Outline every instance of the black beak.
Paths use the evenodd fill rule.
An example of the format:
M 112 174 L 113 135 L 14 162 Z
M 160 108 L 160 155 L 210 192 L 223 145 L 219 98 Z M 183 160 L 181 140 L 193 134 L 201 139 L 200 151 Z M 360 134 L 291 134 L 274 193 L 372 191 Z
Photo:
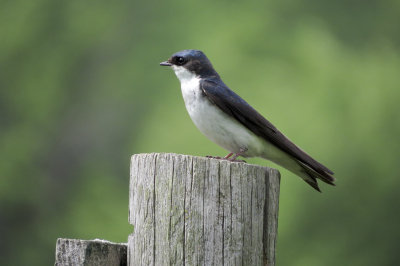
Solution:
M 167 61 L 163 61 L 165 62 L 161 62 L 160 65 L 163 66 L 172 66 L 172 64 Z

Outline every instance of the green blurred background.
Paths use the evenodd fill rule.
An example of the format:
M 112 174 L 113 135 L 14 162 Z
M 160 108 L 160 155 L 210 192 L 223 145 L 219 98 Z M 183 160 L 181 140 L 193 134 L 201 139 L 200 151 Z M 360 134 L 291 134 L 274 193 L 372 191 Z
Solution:
M 117 242 L 125 242 L 132 228 L 128 223 L 128 187 L 130 154 L 151 152 L 171 152 L 196 155 L 225 155 L 225 151 L 209 141 L 195 128 L 185 110 L 178 81 L 171 70 L 157 65 L 176 51 L 184 49 L 201 49 L 206 53 L 226 83 L 264 115 L 296 143 L 335 172 L 337 187 L 322 186 L 323 194 L 315 192 L 300 179 L 282 168 L 278 243 L 277 250 L 278 265 L 398 265 L 400 237 L 399 185 L 400 125 L 400 0 L 349 1 L 309 0 L 287 1 L 175 1 L 102 1 L 2 0 L 0 7 L 0 265 L 53 265 L 56 239 L 62 237 L 87 239 L 102 238 Z M 252 158 L 247 162 L 276 167 L 272 163 Z

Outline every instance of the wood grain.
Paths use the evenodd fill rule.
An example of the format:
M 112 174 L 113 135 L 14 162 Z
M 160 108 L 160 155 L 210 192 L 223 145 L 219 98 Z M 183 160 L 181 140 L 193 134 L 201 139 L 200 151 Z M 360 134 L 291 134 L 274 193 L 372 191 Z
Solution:
M 280 174 L 277 170 L 260 166 L 192 156 L 173 154 L 154 154 L 134 154 L 131 159 L 130 197 L 129 206 L 129 221 L 134 227 L 134 231 L 128 238 L 128 265 L 275 265 L 275 250 L 277 234 Z
M 94 240 L 88 240 L 70 239 L 58 238 L 56 246 L 56 257 L 55 266 L 67 266 L 71 265 L 78 266 L 82 265 L 115 266 L 120 266 L 127 265 L 127 244 L 119 243 L 114 243 L 107 241 L 98 239 Z

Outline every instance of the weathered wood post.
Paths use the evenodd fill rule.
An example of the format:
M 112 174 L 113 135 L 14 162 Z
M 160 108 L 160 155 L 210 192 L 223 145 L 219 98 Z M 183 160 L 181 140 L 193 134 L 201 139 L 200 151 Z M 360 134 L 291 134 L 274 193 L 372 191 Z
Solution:
M 131 157 L 131 168 L 129 210 L 129 221 L 134 227 L 134 231 L 128 238 L 128 265 L 275 265 L 275 247 L 277 235 L 278 204 L 280 176 L 277 170 L 259 166 L 206 158 L 173 154 L 138 154 Z
M 76 266 L 86 265 L 107 266 L 123 266 L 127 265 L 127 247 L 126 243 L 114 243 L 107 241 L 98 239 L 92 240 L 69 239 L 59 238 L 56 244 L 56 257 L 55 266 L 67 266 L 71 265 Z

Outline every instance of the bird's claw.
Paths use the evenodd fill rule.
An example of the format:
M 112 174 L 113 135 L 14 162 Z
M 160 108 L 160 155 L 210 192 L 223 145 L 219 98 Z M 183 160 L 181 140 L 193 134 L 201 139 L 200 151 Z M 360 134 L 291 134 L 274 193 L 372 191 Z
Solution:
M 242 160 L 233 159 L 233 161 L 231 158 L 215 156 L 208 155 L 204 157 L 208 158 L 222 160 L 226 160 L 232 162 L 241 162 L 246 163 L 246 161 Z

